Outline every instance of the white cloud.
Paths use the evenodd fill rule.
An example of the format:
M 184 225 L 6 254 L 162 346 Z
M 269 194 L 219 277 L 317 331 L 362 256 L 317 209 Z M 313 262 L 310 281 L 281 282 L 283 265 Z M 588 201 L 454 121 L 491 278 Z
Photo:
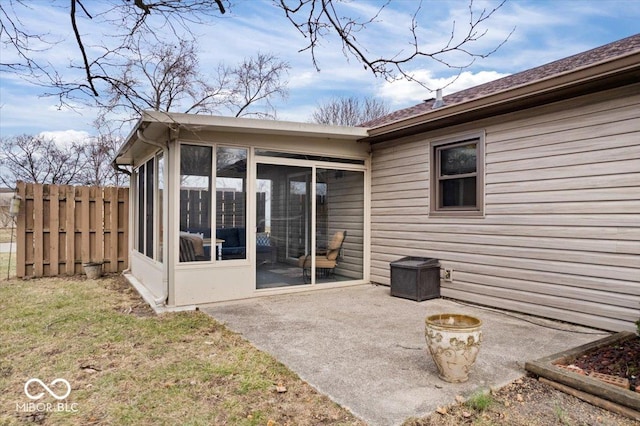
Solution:
M 91 123 L 95 118 L 96 112 L 93 108 L 78 106 L 77 109 L 61 108 L 51 102 L 55 101 L 50 98 L 43 98 L 26 92 L 19 87 L 6 86 L 0 88 L 0 98 L 3 102 L 0 106 L 0 127 L 2 137 L 21 134 L 37 134 L 45 130 L 50 131 L 60 131 L 72 128 L 79 130 L 88 130 L 92 127 Z
M 291 91 L 302 87 L 308 87 L 316 81 L 318 72 L 310 70 L 301 72 L 297 72 L 290 77 L 289 80 L 288 87 Z
M 316 108 L 316 104 L 308 104 L 295 107 L 287 107 L 285 106 L 279 109 L 278 110 L 278 120 L 286 121 L 299 122 L 308 122 Z
M 435 77 L 430 70 L 422 70 L 412 73 L 412 76 L 423 83 L 432 90 L 431 92 L 414 82 L 403 80 L 382 83 L 377 92 L 377 96 L 388 101 L 393 105 L 400 106 L 406 106 L 433 97 L 433 92 L 439 88 L 443 88 L 443 95 L 450 94 L 491 81 L 507 76 L 508 74 L 501 73 L 494 71 L 481 71 L 476 73 L 469 71 L 463 71 L 456 80 L 456 76 L 442 77 Z
M 41 132 L 38 136 L 45 139 L 52 139 L 58 146 L 63 147 L 67 147 L 74 143 L 81 143 L 83 144 L 89 142 L 91 139 L 91 135 L 86 131 L 81 131 L 70 129 L 69 130 L 53 131 L 47 131 Z

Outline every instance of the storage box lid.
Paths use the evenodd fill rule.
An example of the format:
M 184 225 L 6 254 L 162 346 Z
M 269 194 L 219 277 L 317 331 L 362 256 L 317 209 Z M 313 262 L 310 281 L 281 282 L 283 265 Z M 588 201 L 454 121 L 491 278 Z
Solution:
M 432 258 L 419 257 L 409 256 L 397 260 L 390 263 L 392 266 L 396 266 L 409 268 L 413 268 L 432 267 L 439 266 L 438 259 Z

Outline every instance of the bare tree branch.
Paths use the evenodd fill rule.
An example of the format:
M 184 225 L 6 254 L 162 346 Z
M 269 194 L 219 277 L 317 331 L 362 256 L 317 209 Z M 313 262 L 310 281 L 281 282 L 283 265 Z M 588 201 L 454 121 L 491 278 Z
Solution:
M 349 126 L 357 126 L 388 114 L 391 109 L 383 102 L 373 98 L 365 98 L 363 99 L 354 96 L 343 98 L 334 98 L 318 106 L 311 116 L 311 121 L 319 124 Z
M 97 96 L 99 95 L 93 83 L 94 78 L 91 73 L 91 70 L 82 39 L 81 35 L 80 35 L 76 21 L 76 4 L 80 2 L 77 0 L 71 0 L 71 5 L 70 16 L 73 30 L 78 46 L 80 50 L 84 67 L 86 74 L 86 78 L 93 95 Z M 90 15 L 87 13 L 89 17 Z
M 275 117 L 274 110 L 271 100 L 277 97 L 285 97 L 287 93 L 285 77 L 289 67 L 287 63 L 279 60 L 274 55 L 258 53 L 255 57 L 247 58 L 235 67 L 220 65 L 217 70 L 217 74 L 203 75 L 200 70 L 196 42 L 183 40 L 176 44 L 159 43 L 149 46 L 142 42 L 132 45 L 130 58 L 116 73 L 109 77 L 107 96 L 96 100 L 101 108 L 100 116 L 105 122 L 107 117 L 128 117 L 123 123 L 136 118 L 144 109 L 198 113 L 218 113 L 225 111 L 234 116 L 246 116 Z
M 0 5 L 0 36 L 2 42 L 12 47 L 16 54 L 14 59 L 4 62 L 0 59 L 0 71 L 19 72 L 53 88 L 50 94 L 58 96 L 62 106 L 71 100 L 92 98 L 109 91 L 114 82 L 113 75 L 130 60 L 131 49 L 143 40 L 151 45 L 161 42 L 167 31 L 174 39 L 183 41 L 197 38 L 193 31 L 194 25 L 210 24 L 212 18 L 225 14 L 230 4 L 225 0 L 114 0 L 110 3 L 69 0 L 70 33 L 74 36 L 78 50 L 78 60 L 71 63 L 70 68 L 83 70 L 84 77 L 82 81 L 75 80 L 49 64 L 38 62 L 36 52 L 44 46 L 51 47 L 61 40 L 51 40 L 47 33 L 26 29 L 19 17 L 28 13 L 32 3 L 24 0 L 4 0 Z M 411 67 L 423 60 L 430 60 L 460 72 L 478 59 L 491 55 L 509 39 L 511 33 L 495 46 L 483 51 L 476 51 L 477 42 L 485 36 L 487 23 L 503 6 L 506 0 L 500 0 L 495 7 L 477 10 L 472 0 L 468 3 L 468 22 L 464 26 L 453 23 L 450 35 L 440 48 L 426 48 L 418 23 L 418 12 L 422 9 L 419 3 L 407 27 L 408 43 L 395 51 L 383 53 L 378 45 L 366 45 L 365 30 L 375 30 L 375 24 L 382 19 L 392 0 L 388 0 L 367 17 L 350 16 L 349 3 L 338 0 L 278 0 L 276 4 L 283 12 L 284 16 L 308 42 L 300 51 L 309 51 L 315 68 L 320 70 L 319 53 L 317 49 L 323 40 L 337 39 L 347 60 L 355 59 L 376 76 L 391 80 L 402 78 L 424 84 L 415 78 Z M 112 33 L 95 45 L 86 44 L 95 34 L 93 30 L 104 25 L 110 26 Z M 244 114 L 245 108 L 239 103 L 240 115 Z
M 50 48 L 62 40 L 51 40 L 47 33 L 29 33 L 19 16 L 28 14 L 32 6 L 32 2 L 20 0 L 5 0 L 0 5 L 0 32 L 1 42 L 12 46 L 18 61 L 5 61 L 0 58 L 0 71 L 18 72 L 55 90 L 47 94 L 58 96 L 60 100 L 60 105 L 68 105 L 67 100 L 96 97 L 110 88 L 110 75 L 127 60 L 130 47 L 143 37 L 156 39 L 161 32 L 169 29 L 177 40 L 193 37 L 191 30 L 194 24 L 209 24 L 211 18 L 226 13 L 228 0 L 116 0 L 110 8 L 106 8 L 107 4 L 86 3 L 80 0 L 70 0 L 69 6 L 70 32 L 76 41 L 79 63 L 71 63 L 70 68 L 78 68 L 83 70 L 84 82 L 79 82 L 64 76 L 49 64 L 39 62 L 37 57 L 42 48 L 34 47 L 33 43 Z M 105 23 L 113 28 L 113 32 L 108 39 L 103 41 L 101 46 L 87 46 L 86 41 L 94 28 Z M 91 23 L 89 27 L 83 30 L 80 18 L 87 18 Z M 97 13 L 91 13 L 90 8 L 97 10 Z M 94 54 L 102 49 L 102 53 Z
M 308 41 L 308 45 L 299 51 L 310 51 L 315 68 L 320 70 L 316 53 L 320 40 L 330 34 L 337 34 L 342 45 L 343 54 L 348 58 L 354 58 L 378 77 L 382 77 L 389 81 L 393 81 L 402 78 L 419 83 L 425 88 L 431 89 L 415 78 L 407 65 L 419 59 L 430 59 L 460 72 L 471 65 L 477 58 L 485 58 L 496 51 L 507 42 L 513 31 L 494 48 L 486 52 L 475 52 L 468 47 L 486 35 L 486 30 L 481 31 L 482 25 L 489 19 L 504 5 L 507 0 L 503 0 L 491 10 L 483 9 L 478 17 L 474 15 L 473 0 L 469 1 L 469 21 L 467 27 L 460 38 L 454 22 L 449 40 L 442 48 L 431 51 L 423 50 L 419 39 L 417 17 L 421 4 L 417 8 L 412 17 L 411 23 L 408 29 L 411 40 L 409 51 L 400 50 L 388 56 L 376 56 L 358 42 L 358 33 L 362 31 L 378 20 L 383 10 L 390 4 L 390 0 L 383 4 L 371 18 L 358 20 L 340 12 L 336 6 L 340 2 L 333 0 L 279 0 L 279 7 L 284 11 L 287 18 Z M 465 59 L 455 61 L 450 57 L 455 53 L 462 53 Z
M 274 55 L 258 53 L 255 57 L 245 59 L 234 69 L 229 72 L 234 78 L 233 96 L 230 97 L 228 108 L 233 113 L 235 108 L 235 117 L 254 115 L 264 118 L 275 118 L 273 105 L 270 100 L 276 97 L 285 98 L 288 94 L 286 83 L 282 81 L 291 67 L 286 62 L 278 60 Z M 263 102 L 264 106 L 261 111 L 249 111 L 250 107 L 260 103 Z

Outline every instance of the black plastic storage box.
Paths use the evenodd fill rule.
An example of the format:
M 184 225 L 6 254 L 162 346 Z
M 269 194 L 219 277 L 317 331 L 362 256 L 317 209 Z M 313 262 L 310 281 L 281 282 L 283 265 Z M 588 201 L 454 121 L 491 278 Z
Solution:
M 440 266 L 437 259 L 409 256 L 390 263 L 391 271 L 391 296 L 400 297 L 410 299 L 417 301 L 421 301 L 440 297 Z

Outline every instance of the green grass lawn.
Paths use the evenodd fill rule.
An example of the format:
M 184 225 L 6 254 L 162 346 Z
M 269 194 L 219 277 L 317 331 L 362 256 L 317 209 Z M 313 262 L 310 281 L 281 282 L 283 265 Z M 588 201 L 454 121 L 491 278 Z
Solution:
M 349 413 L 316 391 L 268 354 L 261 352 L 202 312 L 190 312 L 155 315 L 121 277 L 108 277 L 98 280 L 87 280 L 82 277 L 23 280 L 6 279 L 6 271 L 0 281 L 0 424 L 21 424 L 28 420 L 47 425 L 127 424 L 166 425 L 286 425 L 362 424 Z M 66 391 L 64 383 L 51 384 L 56 378 L 66 379 L 71 386 L 71 392 L 61 405 L 37 383 L 29 384 L 28 391 L 33 396 L 44 391 L 42 399 L 31 401 L 25 393 L 25 382 L 37 377 L 59 395 Z M 29 401 L 37 404 L 30 410 Z
M 15 278 L 16 274 L 16 253 L 0 253 L 0 281 L 7 280 L 7 275 L 10 278 Z
M 0 228 L 0 243 L 7 243 L 11 242 L 12 234 L 13 232 L 13 241 L 15 244 L 16 238 L 16 234 L 15 229 L 13 230 L 10 228 Z

